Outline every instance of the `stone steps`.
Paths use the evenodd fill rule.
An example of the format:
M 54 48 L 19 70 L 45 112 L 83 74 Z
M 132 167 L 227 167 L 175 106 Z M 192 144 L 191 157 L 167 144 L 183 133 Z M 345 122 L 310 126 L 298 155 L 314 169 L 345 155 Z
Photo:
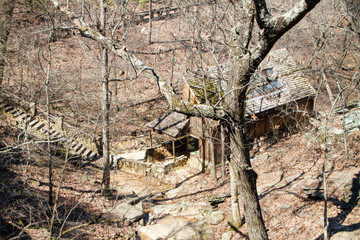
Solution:
M 22 110 L 8 104 L 0 100 L 0 108 L 10 114 L 18 121 L 19 120 L 28 124 L 28 129 L 36 130 L 44 136 L 50 135 L 50 140 L 56 140 L 60 139 L 70 147 L 70 153 L 76 156 L 81 156 L 82 159 L 89 160 L 93 160 L 98 157 L 98 154 L 91 149 L 87 147 L 84 142 L 73 139 L 67 138 L 60 132 L 53 128 L 48 126 L 45 121 L 38 117 L 30 116 Z M 175 161 L 172 158 L 167 160 L 160 163 L 154 163 L 146 162 L 144 158 L 139 160 L 123 158 L 123 157 L 111 154 L 110 155 L 110 160 L 116 164 L 118 168 L 123 170 L 137 174 L 148 176 L 150 175 L 154 177 L 161 178 L 165 176 L 169 172 L 176 167 L 183 164 L 187 161 L 187 158 L 178 157 Z
M 10 105 L 4 101 L 0 101 L 0 109 L 2 109 L 16 119 L 27 123 L 30 128 L 38 131 L 45 136 L 49 133 L 52 140 L 64 138 L 62 139 L 69 144 L 72 151 L 76 154 L 81 156 L 85 159 L 90 160 L 95 159 L 98 155 L 90 149 L 78 142 L 74 140 L 70 139 L 65 139 L 62 133 L 52 128 L 48 128 L 44 122 L 37 118 L 32 117 L 27 114 L 23 111 L 15 107 Z
M 18 112 L 18 110 L 14 108 L 10 110 L 9 113 L 13 115 L 17 114 Z
M 29 123 L 29 126 L 33 128 L 38 122 L 39 124 L 39 120 L 35 119 L 33 120 Z
M 73 148 L 75 152 L 77 152 L 81 149 L 82 145 L 81 143 L 77 143 L 74 147 L 75 148 Z
M 43 122 L 39 122 L 32 127 L 38 130 L 42 129 L 45 125 Z
M 22 116 L 26 117 L 27 116 L 25 112 L 21 111 L 18 111 L 18 112 L 14 114 L 14 117 L 18 118 Z
M 5 111 L 8 112 L 14 109 L 12 106 L 6 105 L 4 108 Z
M 82 148 L 77 152 L 81 155 L 83 155 L 87 149 L 86 147 L 82 146 Z
M 92 150 L 90 149 L 86 149 L 84 153 L 83 152 L 83 156 L 87 157 L 88 158 L 91 156 L 92 152 Z
M 47 135 L 48 131 L 48 130 L 45 126 L 44 128 L 45 125 L 46 124 L 42 125 L 41 125 L 38 130 L 39 130 L 46 135 Z
M 24 112 L 24 114 L 21 114 L 16 117 L 18 119 L 22 121 L 26 122 L 32 119 L 28 117 L 28 114 L 27 116 Z
M 0 108 L 4 108 L 7 104 L 6 102 L 0 102 Z
M 151 13 L 152 19 L 152 21 L 158 21 L 166 19 L 170 19 L 178 17 L 178 15 L 180 15 L 182 11 L 188 11 L 193 7 L 195 7 L 203 5 L 210 5 L 215 3 L 217 2 L 213 0 L 209 0 L 202 3 L 195 4 L 191 4 L 186 6 L 176 7 L 165 7 L 156 9 L 152 9 Z M 132 23 L 134 23 L 137 25 L 143 24 L 149 22 L 149 15 L 150 17 L 149 11 L 141 11 L 143 12 L 139 12 L 135 13 L 133 19 L 131 19 Z

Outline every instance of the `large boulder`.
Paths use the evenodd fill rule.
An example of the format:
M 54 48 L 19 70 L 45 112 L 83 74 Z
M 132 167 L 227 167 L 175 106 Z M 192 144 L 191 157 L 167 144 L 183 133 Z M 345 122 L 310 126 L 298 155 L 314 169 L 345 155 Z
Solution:
M 173 221 L 158 223 L 159 224 L 150 225 L 139 228 L 138 233 L 142 240 L 156 240 L 160 239 L 175 240 L 187 240 L 191 239 L 193 240 L 202 239 L 206 239 L 206 234 L 209 234 L 206 228 L 206 224 L 202 221 L 195 221 L 197 222 L 182 220 L 184 221 Z
M 137 203 L 133 204 L 135 203 L 132 201 L 128 201 L 120 204 L 110 211 L 111 217 L 114 221 L 120 221 L 126 224 L 131 224 L 135 222 L 139 221 L 143 218 L 144 214 L 143 208 L 143 204 L 141 201 Z
M 341 231 L 335 234 L 330 238 L 333 240 L 360 240 L 360 229 L 356 229 L 356 226 L 353 230 L 349 229 L 347 229 L 343 231 Z
M 340 207 L 343 209 L 351 208 L 357 205 L 360 206 L 360 193 L 359 195 L 360 188 L 360 173 L 358 173 L 351 179 L 346 183 L 343 191 L 342 201 L 341 199 Z
M 216 225 L 220 223 L 220 222 L 224 220 L 224 216 L 225 214 L 222 210 L 218 209 L 211 209 L 207 214 L 205 217 L 205 219 L 209 224 Z

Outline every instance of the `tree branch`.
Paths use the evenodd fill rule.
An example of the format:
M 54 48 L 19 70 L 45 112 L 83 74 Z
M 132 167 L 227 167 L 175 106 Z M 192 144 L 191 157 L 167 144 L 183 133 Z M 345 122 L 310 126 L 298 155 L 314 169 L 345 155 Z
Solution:
M 119 57 L 130 62 L 133 66 L 135 70 L 140 71 L 140 74 L 143 73 L 152 78 L 157 82 L 158 87 L 161 92 L 166 98 L 169 104 L 170 109 L 184 114 L 189 115 L 201 117 L 206 117 L 214 119 L 219 119 L 223 117 L 225 113 L 222 109 L 207 105 L 199 104 L 195 104 L 188 102 L 183 101 L 166 82 L 164 79 L 161 79 L 154 69 L 148 66 L 129 52 L 127 50 L 124 46 L 120 47 L 97 31 L 91 28 L 84 20 L 79 18 L 72 12 L 66 7 L 61 5 L 58 0 L 50 0 L 54 7 L 70 18 L 72 22 L 78 29 L 83 36 L 91 39 L 103 45 L 114 54 Z
M 277 17 L 270 17 L 267 9 L 265 0 L 255 0 L 255 3 L 257 11 L 257 21 L 260 28 L 264 28 L 264 30 L 252 56 L 251 65 L 255 70 L 261 62 L 269 52 L 278 39 L 286 32 L 294 26 L 309 12 L 322 0 L 300 0 L 294 5 L 292 9 L 281 15 Z
M 257 12 L 256 17 L 257 22 L 261 30 L 262 29 L 267 28 L 271 28 L 273 25 L 274 20 L 269 12 L 267 8 L 266 1 L 264 0 L 256 0 L 258 1 L 253 1 L 255 2 L 256 12 Z

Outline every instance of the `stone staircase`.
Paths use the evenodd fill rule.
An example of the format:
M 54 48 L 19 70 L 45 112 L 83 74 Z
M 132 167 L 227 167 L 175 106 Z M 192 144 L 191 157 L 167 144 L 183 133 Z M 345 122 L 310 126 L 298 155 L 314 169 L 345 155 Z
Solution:
M 158 21 L 171 18 L 174 18 L 178 16 L 181 8 L 175 7 L 172 8 L 168 7 L 164 7 L 166 8 L 154 9 L 151 11 L 152 17 L 152 21 Z M 149 11 L 142 11 L 144 12 L 135 13 L 134 15 L 134 19 L 131 21 L 137 25 L 143 24 L 149 22 Z
M 8 101 L 0 99 L 0 110 L 7 114 L 15 120 L 19 128 L 26 129 L 36 135 L 40 135 L 42 137 L 47 137 L 48 133 L 51 141 L 56 141 L 61 142 L 70 147 L 70 153 L 73 155 L 78 156 L 85 160 L 91 160 L 95 159 L 98 155 L 94 151 L 84 144 L 74 139 L 69 138 L 63 131 L 57 129 L 52 122 L 48 128 L 46 121 L 38 116 L 33 116 L 29 115 L 26 111 L 22 110 L 21 107 L 11 103 Z
M 46 140 L 49 133 L 50 141 L 62 143 L 65 146 L 69 147 L 71 156 L 74 157 L 80 157 L 84 160 L 88 160 L 89 161 L 97 159 L 99 155 L 81 139 L 75 139 L 70 137 L 54 123 L 50 123 L 50 128 L 48 125 L 46 120 L 33 112 L 23 110 L 22 106 L 23 104 L 16 103 L 5 97 L 0 97 L 0 114 L 6 114 L 8 118 L 13 120 L 14 124 L 19 128 L 27 131 L 31 134 Z M 184 156 L 177 157 L 176 159 L 170 158 L 160 162 L 148 162 L 146 159 L 148 154 L 144 151 L 143 156 L 139 159 L 133 157 L 128 154 L 115 155 L 113 150 L 110 154 L 110 161 L 116 164 L 116 168 L 123 171 L 147 176 L 151 176 L 159 178 L 162 178 L 175 168 L 178 166 L 184 165 L 188 159 Z
M 215 4 L 217 0 L 209 0 L 204 2 L 196 4 L 192 4 L 184 6 L 176 7 L 165 7 L 156 9 L 152 9 L 151 13 L 152 17 L 152 21 L 158 21 L 166 19 L 170 19 L 178 17 L 181 13 L 181 11 L 189 11 L 190 8 L 203 5 L 208 5 Z M 149 22 L 149 11 L 144 11 L 140 12 L 134 13 L 133 19 L 131 19 L 132 23 L 134 23 L 137 25 L 143 24 Z

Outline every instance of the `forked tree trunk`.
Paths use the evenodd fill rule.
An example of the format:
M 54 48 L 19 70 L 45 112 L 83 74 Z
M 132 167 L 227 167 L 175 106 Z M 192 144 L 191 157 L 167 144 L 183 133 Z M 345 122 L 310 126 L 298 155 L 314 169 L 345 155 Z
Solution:
M 236 171 L 239 174 L 237 183 L 240 190 L 241 201 L 243 205 L 246 225 L 249 233 L 249 238 L 253 240 L 264 240 L 268 239 L 267 233 L 262 216 L 261 209 L 257 192 L 256 181 L 257 175 L 251 165 L 249 151 L 249 143 L 246 135 L 245 126 L 245 110 L 247 91 L 247 87 L 254 69 L 251 63 L 251 56 L 248 51 L 238 47 L 242 45 L 244 40 L 241 38 L 240 33 L 236 30 L 234 37 L 233 47 L 231 47 L 231 55 L 228 87 L 224 107 L 229 114 L 226 127 L 230 140 L 230 146 L 232 153 L 231 160 Z
M 95 31 L 88 25 L 84 21 L 80 21 L 73 13 L 60 6 L 57 0 L 50 0 L 54 5 L 64 13 L 71 17 L 74 24 L 78 26 L 83 35 L 100 43 L 118 56 L 131 62 L 133 67 L 142 72 L 155 79 L 157 85 L 168 101 L 171 109 L 178 112 L 193 116 L 201 117 L 205 117 L 217 120 L 225 118 L 226 125 L 230 139 L 230 145 L 233 155 L 234 162 L 238 168 L 239 174 L 239 181 L 241 199 L 244 206 L 245 218 L 249 234 L 250 240 L 261 240 L 268 239 L 260 208 L 256 187 L 256 174 L 251 166 L 249 154 L 248 143 L 244 132 L 244 116 L 245 110 L 246 92 L 250 77 L 280 37 L 299 22 L 307 13 L 313 9 L 320 0 L 300 0 L 295 3 L 290 10 L 277 16 L 274 16 L 270 14 L 266 5 L 266 0 L 231 0 L 237 14 L 236 21 L 239 21 L 234 30 L 235 35 L 233 39 L 230 43 L 231 53 L 231 67 L 229 75 L 229 82 L 225 99 L 224 109 L 217 108 L 204 104 L 195 104 L 184 101 L 167 85 L 165 80 L 160 77 L 153 68 L 147 66 L 133 55 L 127 51 L 125 47 L 117 46 L 114 42 Z M 258 26 L 261 30 L 259 34 L 259 40 L 256 46 L 250 46 L 252 37 L 254 20 L 256 18 Z M 240 22 L 243 19 L 247 30 L 243 31 Z M 104 127 L 104 144 L 106 132 Z

